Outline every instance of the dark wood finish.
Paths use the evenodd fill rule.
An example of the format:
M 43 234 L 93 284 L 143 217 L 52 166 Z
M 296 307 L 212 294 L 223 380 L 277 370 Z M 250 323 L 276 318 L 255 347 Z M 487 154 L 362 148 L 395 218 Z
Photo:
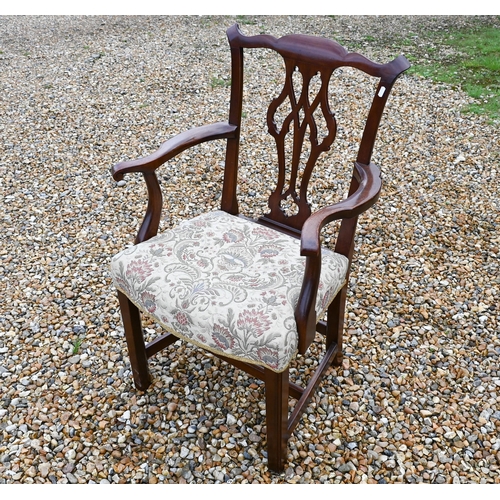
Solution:
M 163 200 L 161 191 L 156 174 L 156 169 L 183 151 L 198 144 L 212 140 L 221 139 L 227 139 L 236 137 L 237 127 L 228 123 L 221 122 L 195 128 L 179 134 L 166 142 L 154 153 L 146 157 L 120 163 L 114 166 L 111 171 L 113 178 L 117 181 L 121 180 L 125 174 L 139 172 L 143 174 L 148 190 L 148 205 L 144 219 L 134 243 L 145 241 L 157 234 L 159 224 L 161 216 Z
M 146 353 L 148 359 L 153 356 L 173 343 L 180 339 L 171 333 L 167 333 L 158 337 L 151 342 L 146 345 Z
M 344 323 L 345 307 L 347 291 L 347 285 L 345 285 L 335 298 L 329 307 L 327 313 L 328 320 L 326 323 L 326 348 L 329 349 L 331 345 L 336 345 L 335 356 L 333 359 L 333 364 L 338 367 L 342 361 L 343 327 Z
M 257 365 L 254 365 L 220 355 L 219 354 L 219 358 L 249 374 L 253 377 L 265 382 L 266 379 L 265 368 Z M 295 399 L 300 399 L 304 391 L 302 387 L 290 381 L 289 382 L 289 396 Z
M 284 467 L 287 451 L 287 442 L 289 437 L 288 428 L 288 401 L 289 379 L 288 369 L 283 372 L 279 373 L 274 372 L 266 368 L 265 371 L 265 389 L 266 411 L 267 442 L 268 462 L 268 469 L 276 471 L 282 471 Z
M 299 399 L 289 420 L 288 427 L 289 433 L 291 433 L 297 424 L 298 420 L 305 410 L 317 387 L 322 380 L 325 373 L 331 365 L 334 358 L 337 353 L 337 344 L 330 344 L 326 350 L 326 352 L 321 361 L 318 367 L 311 378 L 306 388 Z
M 148 365 L 148 360 L 139 310 L 122 292 L 118 291 L 118 296 L 124 327 L 129 356 L 133 374 L 134 382 L 137 388 L 144 391 L 148 388 L 151 383 L 151 376 Z
M 281 472 L 285 466 L 287 441 L 329 368 L 341 363 L 344 316 L 349 269 L 345 284 L 328 309 L 326 321 L 316 318 L 315 306 L 321 268 L 321 229 L 336 219 L 341 221 L 335 251 L 347 257 L 350 265 L 354 251 L 354 239 L 358 217 L 377 201 L 381 188 L 380 169 L 370 161 L 382 113 L 394 82 L 410 65 L 403 55 L 386 64 L 377 64 L 356 53 L 349 53 L 335 41 L 304 35 L 290 35 L 277 39 L 269 35 L 245 36 L 235 24 L 227 32 L 231 54 L 231 91 L 228 121 L 198 127 L 180 134 L 167 141 L 153 154 L 144 158 L 120 163 L 111 169 L 114 179 L 119 180 L 128 173 L 142 173 L 148 189 L 148 203 L 145 216 L 136 238 L 136 243 L 145 241 L 157 234 L 163 203 L 156 169 L 186 149 L 206 141 L 226 139 L 225 171 L 222 189 L 221 210 L 240 217 L 237 196 L 240 135 L 243 95 L 243 69 L 244 49 L 271 49 L 282 55 L 285 66 L 285 79 L 282 91 L 270 104 L 267 113 L 267 127 L 276 144 L 278 177 L 268 201 L 269 211 L 254 221 L 301 239 L 301 254 L 306 260 L 303 284 L 295 311 L 295 316 L 299 337 L 299 352 L 305 355 L 317 331 L 325 337 L 325 354 L 305 389 L 290 381 L 288 369 L 281 373 L 221 356 L 223 360 L 265 382 L 268 465 L 271 471 Z M 379 79 L 362 135 L 347 198 L 333 205 L 325 206 L 312 214 L 307 195 L 308 186 L 316 161 L 331 148 L 337 133 L 337 120 L 330 109 L 328 87 L 336 69 L 344 66 L 351 67 Z M 147 359 L 178 340 L 173 334 L 167 334 L 145 345 L 139 311 L 122 292 L 118 292 L 129 355 L 136 387 L 145 391 L 151 382 Z M 311 98 L 308 84 L 319 75 L 321 81 L 317 94 Z M 286 102 L 290 111 L 279 124 L 278 111 Z M 294 75 L 297 71 L 301 75 L 302 89 L 294 88 Z M 298 400 L 292 413 L 288 415 L 288 397 Z M 309 155 L 305 159 L 301 156 L 305 140 L 310 142 Z M 287 137 L 292 139 L 291 157 L 287 158 L 285 144 Z M 324 126 L 320 135 L 317 121 L 319 116 Z

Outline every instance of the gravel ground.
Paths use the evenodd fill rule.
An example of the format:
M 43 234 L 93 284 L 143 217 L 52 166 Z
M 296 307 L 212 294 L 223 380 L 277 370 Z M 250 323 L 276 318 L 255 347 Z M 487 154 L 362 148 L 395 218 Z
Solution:
M 131 176 L 118 186 L 108 172 L 113 163 L 151 153 L 167 138 L 187 127 L 227 119 L 229 54 L 224 33 L 235 17 L 0 17 L 0 194 L 2 199 L 0 269 L 0 483 L 500 483 L 499 274 L 500 234 L 498 125 L 460 111 L 471 100 L 458 90 L 410 75 L 403 76 L 396 85 L 383 122 L 374 160 L 383 167 L 385 186 L 379 203 L 361 219 L 348 308 L 344 366 L 331 370 L 289 442 L 289 458 L 284 475 L 268 473 L 265 456 L 265 426 L 262 384 L 207 354 L 180 342 L 152 360 L 153 385 L 145 394 L 134 390 L 116 297 L 109 278 L 109 257 L 132 242 L 146 205 L 142 178 Z M 279 36 L 295 31 L 331 37 L 382 62 L 402 52 L 424 58 L 435 53 L 424 35 L 426 29 L 441 30 L 480 22 L 494 24 L 499 18 L 437 17 L 240 17 L 241 28 L 249 35 L 263 31 Z M 224 144 L 202 145 L 169 164 L 161 174 L 166 193 L 164 228 L 218 204 Z M 258 190 L 268 182 L 268 175 L 253 175 L 266 160 L 247 147 L 243 146 L 242 189 L 252 201 L 242 207 L 252 213 L 259 204 Z M 253 107 L 263 95 L 251 75 L 247 85 L 258 97 L 248 101 L 246 123 L 252 141 L 261 141 Z M 312 181 L 318 195 L 327 196 L 345 184 L 332 180 L 328 172 Z M 347 138 L 339 133 L 340 147 L 332 153 L 344 164 L 352 160 Z M 291 373 L 299 380 L 311 370 L 310 359 L 298 359 Z M 273 82 L 274 62 L 265 58 L 264 77 Z M 248 65 L 251 70 L 259 60 L 251 54 Z M 147 323 L 148 335 L 158 330 L 155 324 Z

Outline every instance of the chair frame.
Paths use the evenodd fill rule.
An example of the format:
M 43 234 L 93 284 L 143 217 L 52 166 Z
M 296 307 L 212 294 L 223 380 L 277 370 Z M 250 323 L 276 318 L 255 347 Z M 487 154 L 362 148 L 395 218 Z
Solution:
M 288 368 L 280 373 L 258 366 L 222 356 L 220 358 L 265 383 L 268 469 L 278 473 L 283 471 L 286 461 L 288 440 L 329 367 L 341 364 L 343 329 L 349 271 L 354 251 L 354 239 L 358 216 L 377 201 L 381 188 L 380 170 L 371 160 L 376 135 L 386 102 L 395 81 L 410 65 L 403 55 L 386 64 L 377 64 L 356 53 L 349 53 L 340 45 L 332 40 L 304 35 L 290 35 L 277 39 L 269 35 L 245 36 L 235 24 L 227 32 L 231 53 L 231 97 L 228 121 L 201 126 L 179 134 L 167 141 L 153 154 L 144 158 L 120 163 L 112 167 L 112 176 L 118 182 L 126 174 L 137 172 L 142 173 L 147 187 L 148 203 L 145 215 L 135 240 L 136 244 L 147 240 L 157 234 L 161 216 L 163 200 L 156 169 L 186 149 L 204 142 L 221 139 L 227 140 L 225 171 L 222 192 L 221 209 L 232 215 L 239 216 L 237 196 L 238 165 L 243 94 L 243 52 L 249 48 L 270 48 L 281 54 L 285 60 L 287 73 L 283 96 L 292 96 L 291 73 L 298 68 L 306 82 L 319 71 L 324 79 L 328 80 L 335 69 L 342 66 L 351 66 L 380 79 L 368 116 L 353 171 L 348 197 L 340 202 L 323 208 L 312 214 L 305 193 L 309 176 L 316 159 L 322 151 L 328 150 L 335 137 L 336 129 L 333 114 L 329 110 L 325 90 L 316 105 L 321 106 L 328 125 L 329 135 L 325 142 L 312 141 L 311 160 L 306 167 L 299 195 L 292 189 L 282 193 L 284 170 L 280 159 L 278 186 L 269 201 L 270 213 L 254 221 L 301 239 L 301 254 L 306 260 L 304 279 L 295 314 L 299 338 L 299 353 L 305 354 L 317 331 L 324 335 L 326 344 L 325 353 L 314 374 L 305 388 L 290 381 Z M 179 338 L 167 332 L 146 345 L 142 329 L 140 310 L 119 290 L 118 295 L 135 386 L 142 391 L 147 390 L 152 380 L 148 365 L 149 359 Z M 321 228 L 335 220 L 341 221 L 334 251 L 347 257 L 349 261 L 346 282 L 327 310 L 327 321 L 316 319 L 315 304 L 321 266 Z M 268 116 L 269 132 L 274 135 L 279 152 L 284 148 L 284 138 L 279 133 L 273 120 L 273 114 L 280 102 L 276 101 L 271 104 Z M 298 213 L 290 218 L 280 208 L 281 201 L 290 194 L 299 208 Z M 299 124 L 298 115 L 302 103 L 297 101 L 288 118 L 290 123 Z M 311 133 L 315 134 L 315 123 L 305 106 L 306 114 Z M 289 397 L 295 398 L 297 403 L 289 416 Z M 294 160 L 291 176 L 296 176 L 298 163 Z M 300 135 L 301 131 L 297 126 L 293 133 Z

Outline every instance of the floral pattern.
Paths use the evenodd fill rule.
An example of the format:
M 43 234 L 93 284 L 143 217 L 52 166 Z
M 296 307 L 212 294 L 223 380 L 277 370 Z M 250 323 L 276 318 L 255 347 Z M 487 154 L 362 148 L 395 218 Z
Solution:
M 286 368 L 297 351 L 298 337 L 294 317 L 294 311 L 300 291 L 305 267 L 305 258 L 300 256 L 300 241 L 276 231 L 221 211 L 214 211 L 184 222 L 177 227 L 119 253 L 111 260 L 111 273 L 115 286 L 129 297 L 138 307 L 175 335 L 216 353 L 267 367 L 279 373 Z M 330 303 L 344 284 L 348 263 L 346 258 L 327 249 L 322 250 L 322 270 L 316 305 L 318 317 L 322 316 Z

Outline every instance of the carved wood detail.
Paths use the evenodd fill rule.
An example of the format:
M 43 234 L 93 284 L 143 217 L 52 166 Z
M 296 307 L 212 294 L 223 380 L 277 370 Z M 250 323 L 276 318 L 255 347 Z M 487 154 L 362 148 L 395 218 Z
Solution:
M 270 213 L 265 217 L 299 229 L 312 213 L 307 199 L 307 189 L 313 168 L 321 153 L 328 150 L 335 139 L 337 127 L 334 115 L 330 109 L 328 98 L 328 86 L 332 72 L 331 67 L 318 70 L 317 66 L 285 58 L 286 73 L 284 86 L 279 96 L 272 101 L 268 109 L 267 122 L 269 133 L 274 137 L 277 148 L 278 170 L 278 180 L 276 188 L 269 198 Z M 319 89 L 312 89 L 312 81 L 315 77 L 318 81 Z M 301 82 L 296 76 L 301 75 Z

